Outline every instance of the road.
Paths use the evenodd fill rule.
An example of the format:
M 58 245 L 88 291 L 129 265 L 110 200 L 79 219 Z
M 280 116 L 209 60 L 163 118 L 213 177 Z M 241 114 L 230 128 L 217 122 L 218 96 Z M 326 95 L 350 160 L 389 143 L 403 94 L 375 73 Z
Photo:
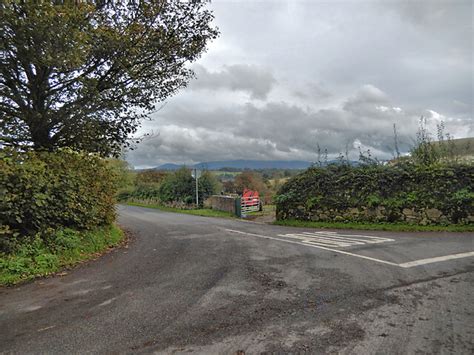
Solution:
M 267 352 L 367 354 L 434 353 L 471 354 L 474 349 L 474 255 L 474 235 L 470 233 L 409 233 L 311 230 L 260 224 L 236 220 L 211 218 L 169 213 L 144 208 L 119 206 L 119 223 L 134 234 L 129 245 L 79 267 L 64 276 L 44 279 L 17 287 L 0 289 L 0 349 L 2 353 L 162 353 L 231 354 L 241 350 L 248 354 Z

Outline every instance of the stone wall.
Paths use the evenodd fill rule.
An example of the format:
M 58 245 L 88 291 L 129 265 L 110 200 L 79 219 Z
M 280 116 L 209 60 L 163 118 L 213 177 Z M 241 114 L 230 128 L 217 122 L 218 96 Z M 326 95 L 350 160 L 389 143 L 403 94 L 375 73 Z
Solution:
M 389 211 L 383 207 L 370 208 L 366 207 L 350 208 L 343 210 L 328 209 L 321 207 L 314 207 L 309 209 L 302 205 L 292 206 L 278 205 L 277 212 L 277 220 L 289 219 L 308 220 L 312 221 L 331 222 L 402 222 L 412 224 L 424 225 L 435 224 L 448 224 L 453 223 L 443 212 L 435 208 L 423 208 L 419 209 L 405 208 Z M 470 214 L 458 222 L 467 224 L 474 223 L 474 214 Z
M 281 187 L 275 199 L 278 219 L 294 219 L 324 221 L 390 222 L 399 222 L 425 225 L 466 224 L 474 223 L 474 165 L 455 164 L 451 165 L 427 165 L 403 164 L 395 166 L 375 165 L 362 165 L 357 166 L 341 165 L 330 165 L 326 167 L 313 167 L 290 179 Z
M 212 195 L 214 196 L 209 197 L 204 203 L 205 207 L 208 207 L 216 210 L 225 211 L 236 215 L 236 211 L 235 198 L 230 196 Z

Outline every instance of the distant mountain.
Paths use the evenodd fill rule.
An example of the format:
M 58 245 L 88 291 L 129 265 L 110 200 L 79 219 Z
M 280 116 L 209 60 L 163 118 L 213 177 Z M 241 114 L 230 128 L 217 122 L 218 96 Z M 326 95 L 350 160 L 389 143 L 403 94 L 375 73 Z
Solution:
M 159 170 L 176 170 L 182 167 L 184 165 L 180 165 L 171 163 L 167 163 L 159 166 L 154 169 Z
M 260 169 L 305 169 L 311 166 L 313 164 L 309 161 L 291 160 L 287 161 L 279 160 L 268 161 L 262 160 L 229 160 L 225 161 L 219 161 L 203 162 L 192 165 L 187 165 L 188 167 L 193 168 L 212 170 L 218 170 L 224 168 L 228 168 L 244 170 L 247 169 L 253 170 Z M 182 167 L 183 165 L 168 163 L 156 167 L 157 170 L 176 170 Z
M 229 161 L 223 161 L 205 162 L 196 164 L 195 167 L 200 169 L 217 170 L 222 168 L 247 169 L 252 169 L 250 170 L 259 169 L 305 169 L 309 167 L 312 163 L 308 161 L 302 161 L 296 160 L 284 161 L 276 160 L 272 161 L 256 160 L 233 160 Z

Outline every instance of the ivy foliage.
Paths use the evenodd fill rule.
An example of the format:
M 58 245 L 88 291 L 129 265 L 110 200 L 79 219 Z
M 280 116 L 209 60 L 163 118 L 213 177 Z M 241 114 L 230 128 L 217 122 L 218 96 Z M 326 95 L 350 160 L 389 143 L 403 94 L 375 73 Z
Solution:
M 434 208 L 439 210 L 453 223 L 457 223 L 474 214 L 474 166 L 457 164 L 453 165 L 438 164 L 426 165 L 405 164 L 396 166 L 372 165 L 351 166 L 347 165 L 333 165 L 326 167 L 313 167 L 289 180 L 280 190 L 276 198 L 278 215 L 279 219 L 292 218 L 308 219 L 314 210 L 323 210 L 335 215 L 341 215 L 350 208 L 367 209 L 383 208 L 388 221 L 399 221 L 404 208 L 415 210 Z
M 71 228 L 81 230 L 88 230 L 97 226 L 111 224 L 115 218 L 114 196 L 117 186 L 116 174 L 107 162 L 96 155 L 76 152 L 64 149 L 53 153 L 41 151 L 19 152 L 3 148 L 0 152 L 0 207 L 0 247 L 5 248 L 12 240 L 38 234 L 46 234 L 50 231 L 62 228 Z

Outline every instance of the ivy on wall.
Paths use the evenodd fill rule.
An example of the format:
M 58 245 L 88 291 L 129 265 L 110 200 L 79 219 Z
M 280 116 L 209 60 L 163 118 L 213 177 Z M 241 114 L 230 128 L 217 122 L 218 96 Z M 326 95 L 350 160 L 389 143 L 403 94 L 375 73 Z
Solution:
M 425 165 L 406 164 L 397 166 L 371 165 L 350 166 L 346 165 L 331 165 L 327 167 L 313 167 L 291 179 L 281 188 L 276 198 L 278 219 L 335 220 L 383 221 L 391 222 L 407 221 L 426 224 L 471 223 L 474 215 L 474 167 L 470 165 L 445 165 L 441 164 Z

